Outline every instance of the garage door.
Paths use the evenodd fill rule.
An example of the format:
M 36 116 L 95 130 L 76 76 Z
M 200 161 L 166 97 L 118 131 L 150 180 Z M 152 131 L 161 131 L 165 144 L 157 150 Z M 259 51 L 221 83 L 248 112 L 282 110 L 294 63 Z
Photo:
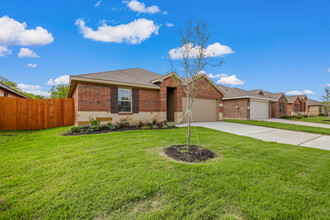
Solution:
M 218 101 L 215 99 L 209 99 L 195 98 L 193 104 L 193 122 L 198 122 L 217 121 L 218 119 L 218 114 L 219 110 Z M 182 108 L 183 116 L 184 116 L 187 104 L 187 98 L 183 96 L 182 104 Z M 187 123 L 187 117 L 186 117 L 182 120 Z
M 263 119 L 268 118 L 268 110 L 269 106 L 268 101 L 266 103 L 265 101 L 253 100 L 251 98 L 250 103 L 250 119 Z

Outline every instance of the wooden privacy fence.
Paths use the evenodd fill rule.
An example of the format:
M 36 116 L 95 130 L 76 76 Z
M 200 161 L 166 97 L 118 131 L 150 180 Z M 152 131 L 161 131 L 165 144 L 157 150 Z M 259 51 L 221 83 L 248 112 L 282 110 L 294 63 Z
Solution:
M 68 126 L 74 124 L 75 115 L 74 112 L 74 98 L 54 99 L 30 99 L 7 97 L 0 97 L 0 130 L 25 130 L 42 129 L 54 127 L 64 126 Z

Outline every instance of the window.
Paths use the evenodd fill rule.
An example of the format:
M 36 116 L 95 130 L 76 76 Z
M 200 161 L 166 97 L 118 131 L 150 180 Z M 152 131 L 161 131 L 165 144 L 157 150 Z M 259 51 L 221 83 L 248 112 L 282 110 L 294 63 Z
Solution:
M 118 112 L 121 113 L 131 113 L 132 105 L 131 106 L 132 100 L 132 90 L 130 89 L 126 89 L 118 88 Z
M 299 112 L 299 105 L 297 104 L 295 104 L 295 112 Z
M 4 97 L 8 97 L 8 93 L 6 92 L 4 92 Z
M 280 103 L 280 113 L 284 113 L 284 103 Z

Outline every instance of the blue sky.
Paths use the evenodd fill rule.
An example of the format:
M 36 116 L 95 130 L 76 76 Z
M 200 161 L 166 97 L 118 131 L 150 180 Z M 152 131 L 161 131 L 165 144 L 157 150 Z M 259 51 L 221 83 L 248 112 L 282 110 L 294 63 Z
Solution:
M 244 89 L 262 89 L 274 92 L 306 91 L 310 98 L 318 99 L 323 93 L 324 86 L 330 83 L 330 0 L 304 1 L 300 0 L 254 1 L 237 0 L 225 1 L 202 1 L 142 0 L 124 1 L 118 0 L 50 1 L 28 0 L 30 1 L 0 0 L 0 74 L 19 84 L 27 91 L 43 94 L 49 90 L 52 85 L 65 82 L 67 78 L 62 76 L 119 69 L 139 67 L 162 74 L 167 73 L 170 69 L 168 54 L 169 50 L 177 48 L 179 37 L 179 29 L 186 24 L 188 18 L 202 17 L 208 24 L 208 30 L 211 35 L 210 44 L 220 43 L 218 54 L 223 55 L 225 63 L 221 67 L 207 69 L 207 73 L 219 76 L 213 80 Z M 228 47 L 233 53 L 223 52 L 224 46 Z

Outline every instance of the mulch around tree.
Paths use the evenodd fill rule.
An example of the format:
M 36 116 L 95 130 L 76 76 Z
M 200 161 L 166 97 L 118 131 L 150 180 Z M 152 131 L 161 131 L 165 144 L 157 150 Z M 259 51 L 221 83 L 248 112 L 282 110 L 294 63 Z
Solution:
M 196 162 L 205 161 L 209 159 L 211 159 L 215 157 L 215 153 L 208 149 L 204 147 L 194 145 L 190 145 L 189 149 L 188 150 L 186 145 L 173 145 L 164 149 L 164 153 L 169 157 L 175 160 L 186 162 Z

